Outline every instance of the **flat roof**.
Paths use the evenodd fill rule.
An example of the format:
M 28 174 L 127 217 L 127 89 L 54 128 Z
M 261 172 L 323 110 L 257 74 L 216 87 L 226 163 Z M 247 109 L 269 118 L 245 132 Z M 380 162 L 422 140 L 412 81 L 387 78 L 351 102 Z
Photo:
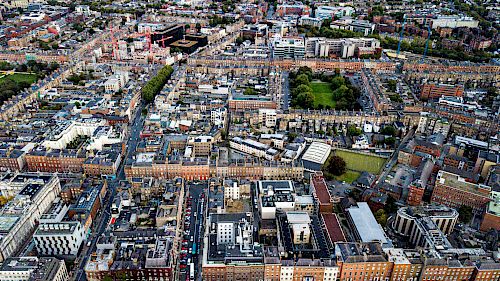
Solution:
M 328 214 L 326 213 L 321 215 L 325 224 L 326 230 L 331 242 L 333 243 L 338 242 L 346 242 L 346 239 L 344 233 L 338 220 L 336 214 Z
M 312 183 L 316 196 L 321 204 L 327 204 L 331 203 L 331 197 L 327 187 L 326 183 L 322 174 L 321 174 L 315 173 L 317 174 L 311 174 Z
M 358 202 L 357 206 L 353 206 L 347 209 L 347 210 L 352 222 L 353 223 L 362 242 L 370 242 L 379 241 L 383 244 L 389 243 L 386 236 L 384 231 L 378 223 L 375 218 L 367 203 L 365 202 Z
M 321 164 L 324 164 L 328 158 L 330 154 L 331 150 L 331 146 L 325 143 L 315 142 L 313 142 L 308 148 L 302 157 L 302 160 L 308 161 Z

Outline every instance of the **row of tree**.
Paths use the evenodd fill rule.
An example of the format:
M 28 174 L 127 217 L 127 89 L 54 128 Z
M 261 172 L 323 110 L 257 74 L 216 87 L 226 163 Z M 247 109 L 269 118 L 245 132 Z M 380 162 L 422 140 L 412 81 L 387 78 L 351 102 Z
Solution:
M 291 106 L 299 108 L 308 109 L 314 108 L 315 97 L 314 97 L 312 88 L 310 87 L 310 83 L 312 80 L 313 75 L 312 70 L 308 67 L 300 67 L 297 72 L 291 72 L 289 76 L 290 81 L 291 93 Z
M 142 99 L 148 103 L 151 103 L 154 99 L 157 94 L 161 91 L 164 86 L 168 81 L 174 70 L 170 65 L 166 65 L 158 72 L 159 73 L 146 83 L 146 84 L 142 89 Z
M 357 100 L 360 96 L 360 90 L 351 84 L 351 82 L 343 77 L 339 74 L 336 74 L 335 76 L 327 78 L 331 84 L 331 88 L 333 91 L 333 97 L 332 97 L 335 102 L 335 108 L 341 110 L 352 110 L 360 106 L 357 102 Z

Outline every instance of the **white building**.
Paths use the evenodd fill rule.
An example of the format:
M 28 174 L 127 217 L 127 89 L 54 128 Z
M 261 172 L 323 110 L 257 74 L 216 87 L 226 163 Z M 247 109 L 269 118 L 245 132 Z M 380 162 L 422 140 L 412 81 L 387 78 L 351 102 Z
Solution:
M 87 15 L 87 16 L 91 14 L 91 11 L 89 6 L 87 5 L 77 5 L 75 8 L 75 12 L 79 14 Z
M 347 16 L 351 16 L 355 11 L 353 7 L 347 6 L 343 7 L 339 6 L 319 6 L 315 11 L 315 17 L 317 18 L 324 19 L 328 19 L 341 18 Z
M 65 149 L 67 145 L 72 141 L 79 136 L 92 136 L 94 132 L 97 128 L 106 124 L 106 122 L 104 119 L 94 118 L 87 118 L 89 119 L 84 119 L 72 121 L 66 121 L 62 122 L 54 129 L 50 132 L 45 140 L 42 145 L 47 148 L 54 149 Z
M 125 86 L 125 85 L 129 80 L 129 76 L 127 72 L 120 72 L 110 76 L 106 82 L 104 84 L 105 91 L 110 92 L 116 92 Z
M 23 246 L 27 239 L 30 239 L 36 225 L 43 213 L 47 211 L 61 190 L 59 179 L 56 175 L 41 174 L 35 173 L 22 174 L 24 179 L 30 176 L 39 178 L 43 177 L 43 182 L 35 184 L 26 185 L 14 198 L 6 204 L 0 212 L 0 262 L 9 257 Z
M 295 211 L 296 212 L 287 212 L 286 214 L 287 220 L 289 224 L 292 231 L 293 242 L 295 245 L 306 244 L 310 244 L 311 232 L 310 226 L 311 222 L 311 219 L 308 213 Z
M 275 127 L 276 126 L 277 118 L 277 114 L 275 109 L 262 109 L 262 108 L 258 110 L 258 122 L 263 126 L 269 128 Z
M 90 139 L 90 143 L 86 149 L 89 150 L 102 150 L 105 145 L 109 145 L 123 142 L 123 138 L 124 134 L 116 129 L 115 127 L 107 126 L 99 126 L 93 133 Z
M 232 148 L 251 155 L 269 160 L 273 160 L 278 155 L 278 151 L 274 149 L 269 145 L 250 139 L 242 139 L 239 137 L 234 137 L 230 142 L 230 147 Z
M 331 145 L 324 143 L 317 142 L 313 142 L 302 156 L 303 165 L 305 170 L 312 171 L 321 171 L 321 166 L 325 163 L 329 156 L 331 151 Z
M 298 19 L 298 25 L 304 26 L 308 25 L 307 26 L 321 27 L 322 23 L 323 23 L 323 19 L 314 17 L 307 16 L 303 16 Z
M 435 29 L 439 27 L 457 28 L 462 27 L 476 28 L 478 27 L 479 21 L 478 21 L 471 17 L 463 17 L 455 15 L 450 15 L 452 16 L 438 16 L 437 18 L 433 19 L 432 20 L 432 28 Z
M 165 25 L 160 23 L 149 23 L 145 22 L 147 23 L 139 23 L 138 26 L 138 33 L 152 33 L 156 31 L 165 29 Z
M 303 38 L 293 37 L 288 37 L 282 38 L 277 36 L 272 43 L 273 57 L 278 58 L 303 58 L 305 55 L 305 44 Z
M 40 258 L 32 256 L 27 257 L 19 257 L 9 258 L 0 266 L 0 281 L 26 281 L 30 280 L 37 281 L 41 280 L 60 281 L 69 281 L 69 276 L 64 261 L 54 258 Z
M 295 195 L 294 187 L 292 182 L 287 180 L 280 180 L 276 181 L 257 181 L 258 199 L 258 208 L 260 212 L 262 219 L 276 219 L 276 210 L 287 211 L 294 211 L 296 206 Z
M 350 30 L 350 31 L 362 33 L 364 37 L 370 34 L 372 34 L 375 29 L 375 24 L 372 23 L 364 20 L 342 19 L 344 20 L 341 20 L 333 21 L 330 25 L 331 28 L 336 29 Z
M 223 107 L 219 107 L 221 108 L 212 109 L 210 113 L 211 113 L 211 123 L 216 126 L 224 126 L 226 123 L 227 113 L 227 109 Z
M 353 57 L 360 48 L 366 48 L 375 50 L 375 49 L 380 47 L 380 41 L 374 38 L 333 38 L 315 37 L 311 37 L 306 39 L 306 57 L 326 57 L 334 55 L 334 56 L 344 58 L 348 58 Z
M 239 186 L 237 181 L 231 181 L 224 185 L 224 198 L 226 199 L 239 200 L 240 198 L 240 186 Z
M 51 256 L 55 255 L 60 256 L 76 256 L 81 245 L 85 237 L 84 229 L 80 222 L 74 221 L 68 222 L 46 223 L 40 224 L 33 237 L 37 251 L 40 255 L 47 255 Z

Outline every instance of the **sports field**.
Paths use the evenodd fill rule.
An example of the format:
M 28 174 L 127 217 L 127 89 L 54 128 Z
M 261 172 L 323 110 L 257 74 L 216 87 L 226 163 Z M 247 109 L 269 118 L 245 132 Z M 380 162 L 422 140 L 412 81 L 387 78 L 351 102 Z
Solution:
M 311 82 L 311 87 L 313 91 L 313 95 L 315 96 L 314 106 L 316 107 L 320 104 L 324 106 L 329 106 L 333 108 L 335 107 L 335 102 L 333 99 L 333 91 L 331 90 L 330 83 L 322 82 Z
M 373 174 L 379 174 L 385 163 L 386 159 L 381 157 L 366 155 L 354 152 L 350 152 L 341 150 L 335 150 L 335 155 L 342 157 L 345 160 L 348 171 L 349 170 L 361 172 L 366 171 Z

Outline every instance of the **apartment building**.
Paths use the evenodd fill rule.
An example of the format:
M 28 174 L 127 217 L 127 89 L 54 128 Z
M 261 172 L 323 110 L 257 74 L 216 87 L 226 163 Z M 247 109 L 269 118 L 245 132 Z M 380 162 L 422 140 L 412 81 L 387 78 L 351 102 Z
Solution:
M 310 7 L 306 5 L 300 4 L 281 4 L 277 6 L 276 13 L 278 15 L 281 17 L 288 15 L 296 15 L 300 16 L 305 15 L 310 15 Z
M 462 97 L 464 92 L 464 87 L 465 86 L 461 85 L 438 84 L 427 83 L 422 86 L 420 96 L 421 99 L 425 100 L 439 98 L 443 96 Z
M 388 280 L 391 276 L 393 265 L 387 258 L 382 248 L 380 243 L 375 242 L 369 243 L 360 243 L 344 242 L 335 244 L 335 252 L 337 264 L 341 267 L 340 278 L 341 281 L 375 280 Z
M 305 57 L 328 57 L 349 58 L 353 57 L 359 53 L 360 48 L 370 49 L 374 52 L 376 48 L 380 48 L 380 41 L 374 38 L 334 38 L 312 37 L 308 37 L 305 42 Z
M 454 209 L 440 205 L 427 205 L 429 206 L 417 207 L 410 207 L 400 208 L 393 223 L 393 229 L 398 233 L 409 238 L 409 241 L 416 246 L 422 247 L 433 250 L 438 249 L 447 249 L 451 248 L 451 245 L 445 236 L 452 232 L 458 220 L 458 212 Z
M 273 160 L 277 158 L 278 152 L 277 150 L 266 144 L 250 139 L 243 139 L 239 137 L 235 137 L 230 140 L 230 147 L 234 149 L 238 150 L 244 153 L 269 160 Z
M 45 281 L 49 280 L 54 281 L 69 281 L 69 275 L 64 261 L 51 257 L 41 258 L 30 256 L 28 257 L 15 257 L 6 259 L 0 268 L 0 280 L 27 281 Z
M 6 185 L 17 185 L 8 187 L 11 190 L 15 190 L 19 187 L 23 187 L 12 200 L 7 203 L 0 212 L 0 232 L 1 236 L 0 243 L 0 261 L 4 260 L 19 250 L 30 237 L 36 226 L 36 223 L 40 218 L 49 208 L 61 190 L 59 179 L 56 175 L 24 174 L 9 174 L 6 176 L 12 177 L 12 181 L 6 183 Z M 30 178 L 36 180 L 26 185 L 26 181 L 30 182 Z M 18 186 L 19 181 L 25 182 Z
M 431 203 L 440 203 L 454 208 L 458 208 L 462 206 L 469 206 L 477 213 L 483 213 L 485 210 L 487 205 L 491 200 L 490 195 L 491 191 L 491 187 L 480 184 L 476 184 L 468 182 L 463 178 L 458 175 L 441 170 L 438 173 L 431 199 Z
M 305 54 L 305 42 L 303 38 L 293 37 L 276 37 L 272 43 L 272 52 L 274 58 L 291 58 L 293 59 L 304 58 Z
M 80 247 L 85 238 L 85 232 L 83 227 L 79 221 L 69 221 L 67 222 L 43 223 L 39 225 L 33 236 L 35 247 L 40 255 L 51 256 L 77 256 Z

